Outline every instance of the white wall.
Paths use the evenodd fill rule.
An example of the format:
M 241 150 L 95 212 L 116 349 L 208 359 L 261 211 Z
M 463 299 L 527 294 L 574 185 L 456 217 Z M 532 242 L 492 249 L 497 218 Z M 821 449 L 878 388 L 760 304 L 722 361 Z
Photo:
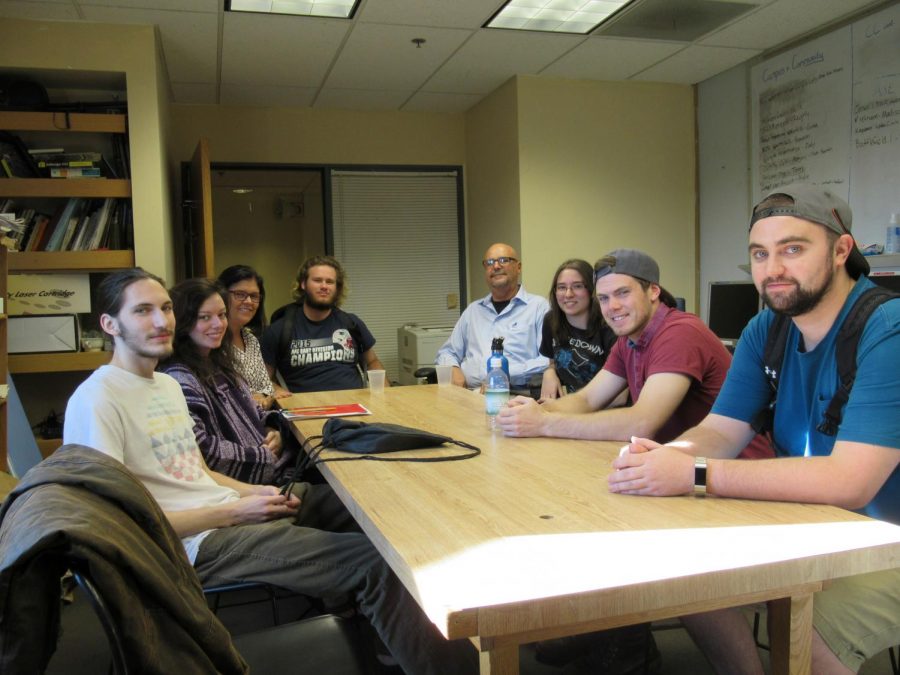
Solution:
M 748 66 L 740 65 L 698 85 L 699 188 L 701 296 L 701 318 L 707 318 L 708 289 L 710 281 L 733 280 L 748 280 L 749 275 L 737 267 L 748 262 L 747 242 L 750 202 L 750 178 Z

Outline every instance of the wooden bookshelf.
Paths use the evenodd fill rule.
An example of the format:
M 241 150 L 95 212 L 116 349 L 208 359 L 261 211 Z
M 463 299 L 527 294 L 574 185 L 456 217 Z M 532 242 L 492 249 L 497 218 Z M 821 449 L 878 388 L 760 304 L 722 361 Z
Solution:
M 79 140 L 77 146 L 94 145 L 99 149 L 105 145 L 119 146 L 116 138 L 95 141 L 89 135 L 117 137 L 127 135 L 127 115 L 28 111 L 0 111 L 0 130 L 30 132 L 30 142 L 46 143 L 46 147 L 64 147 L 71 138 L 72 132 L 88 134 Z M 50 201 L 62 205 L 62 200 L 77 198 L 97 199 L 108 198 L 128 200 L 132 197 L 132 182 L 126 179 L 92 178 L 8 178 L 0 180 L 0 198 L 10 198 L 15 200 Z M 16 273 L 80 273 L 107 272 L 135 266 L 135 255 L 133 250 L 81 250 L 75 251 L 48 252 L 44 251 L 10 252 L 8 259 L 9 271 Z M 59 380 L 53 377 L 58 373 L 87 373 L 111 361 L 111 352 L 59 352 L 51 353 L 8 355 L 8 371 L 15 374 L 38 374 L 45 387 L 54 388 Z M 39 446 L 45 455 L 59 445 L 59 439 L 39 440 Z M 5 358 L 7 345 L 3 340 L 2 350 Z M 0 321 L 0 330 L 5 331 L 5 322 Z M 36 407 L 42 403 L 33 401 Z
M 17 197 L 24 198 L 47 197 L 55 198 L 72 197 L 101 198 L 131 198 L 131 181 L 126 179 L 90 178 L 8 178 L 0 181 L 0 197 Z
M 9 354 L 9 371 L 14 374 L 25 373 L 44 373 L 90 371 L 108 363 L 112 356 L 112 352 L 100 351 L 96 352 L 70 352 L 27 354 Z
M 93 250 L 89 251 L 37 252 L 11 252 L 9 256 L 9 270 L 16 272 L 93 272 L 106 271 L 134 267 L 135 263 L 135 258 L 133 250 Z
M 124 134 L 127 130 L 127 117 L 123 114 L 101 114 L 50 112 L 0 111 L 0 128 L 24 131 L 78 132 L 101 133 L 115 133 Z

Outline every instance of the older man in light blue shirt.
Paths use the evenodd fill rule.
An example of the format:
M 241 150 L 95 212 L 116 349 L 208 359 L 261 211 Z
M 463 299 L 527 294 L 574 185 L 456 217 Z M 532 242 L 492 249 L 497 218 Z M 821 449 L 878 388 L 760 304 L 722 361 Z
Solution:
M 511 386 L 519 388 L 526 386 L 531 376 L 542 372 L 548 367 L 548 359 L 539 354 L 543 319 L 550 307 L 546 298 L 528 293 L 519 282 L 521 262 L 515 249 L 506 244 L 496 243 L 489 247 L 482 262 L 491 293 L 468 306 L 459 319 L 450 337 L 437 353 L 436 364 L 453 364 L 453 383 L 459 386 L 480 387 L 486 375 L 486 364 L 493 338 L 504 337 L 504 353 L 509 361 Z

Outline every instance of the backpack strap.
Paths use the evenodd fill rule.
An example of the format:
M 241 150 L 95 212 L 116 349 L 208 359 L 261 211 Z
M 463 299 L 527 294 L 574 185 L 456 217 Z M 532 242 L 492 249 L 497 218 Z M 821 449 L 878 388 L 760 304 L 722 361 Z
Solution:
M 857 362 L 858 344 L 862 333 L 871 315 L 881 304 L 895 298 L 900 298 L 900 295 L 882 287 L 874 287 L 863 292 L 854 304 L 839 330 L 836 340 L 836 357 L 839 380 L 839 386 L 825 412 L 822 421 L 817 427 L 818 432 L 831 436 L 835 436 L 842 421 L 842 414 L 855 381 Z
M 278 310 L 281 312 L 280 317 L 283 321 L 278 341 L 278 349 L 277 354 L 280 355 L 286 353 L 290 346 L 296 315 L 299 308 L 296 303 L 291 303 Z M 275 315 L 273 315 L 273 323 L 275 319 Z
M 839 381 L 838 388 L 829 404 L 817 429 L 822 434 L 835 436 L 842 420 L 843 409 L 848 401 L 856 377 L 858 345 L 862 333 L 871 315 L 878 306 L 892 299 L 900 298 L 899 294 L 882 287 L 876 286 L 863 292 L 856 301 L 838 331 L 835 350 Z M 757 433 L 768 434 L 776 454 L 780 454 L 772 436 L 774 425 L 774 414 L 777 401 L 778 377 L 784 358 L 791 319 L 783 315 L 776 314 L 769 328 L 763 358 L 765 374 L 772 390 L 770 402 L 754 418 L 750 425 Z
M 771 390 L 769 403 L 757 413 L 750 425 L 756 433 L 764 435 L 773 431 L 774 425 L 774 412 L 777 399 L 778 383 L 778 376 L 783 363 L 790 326 L 790 318 L 781 314 L 775 314 L 768 330 L 766 343 L 764 348 L 763 361 L 764 371 Z

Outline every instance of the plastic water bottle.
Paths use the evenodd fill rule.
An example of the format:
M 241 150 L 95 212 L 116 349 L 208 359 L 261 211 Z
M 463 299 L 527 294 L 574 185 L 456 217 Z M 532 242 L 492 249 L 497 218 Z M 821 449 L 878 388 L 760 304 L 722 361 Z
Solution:
M 499 431 L 496 418 L 502 407 L 508 403 L 509 393 L 508 360 L 503 356 L 502 349 L 503 338 L 495 338 L 492 344 L 492 354 L 487 363 L 487 373 L 485 395 L 486 420 L 488 429 L 495 432 Z
M 895 254 L 900 253 L 900 215 L 894 212 L 891 216 L 889 225 L 887 227 L 886 240 L 884 250 L 884 254 Z
M 501 360 L 502 368 L 504 371 L 508 380 L 510 379 L 509 363 L 507 358 L 503 352 L 504 337 L 497 337 L 492 339 L 491 354 L 488 358 L 486 366 L 487 373 L 491 372 L 493 359 L 499 358 Z

